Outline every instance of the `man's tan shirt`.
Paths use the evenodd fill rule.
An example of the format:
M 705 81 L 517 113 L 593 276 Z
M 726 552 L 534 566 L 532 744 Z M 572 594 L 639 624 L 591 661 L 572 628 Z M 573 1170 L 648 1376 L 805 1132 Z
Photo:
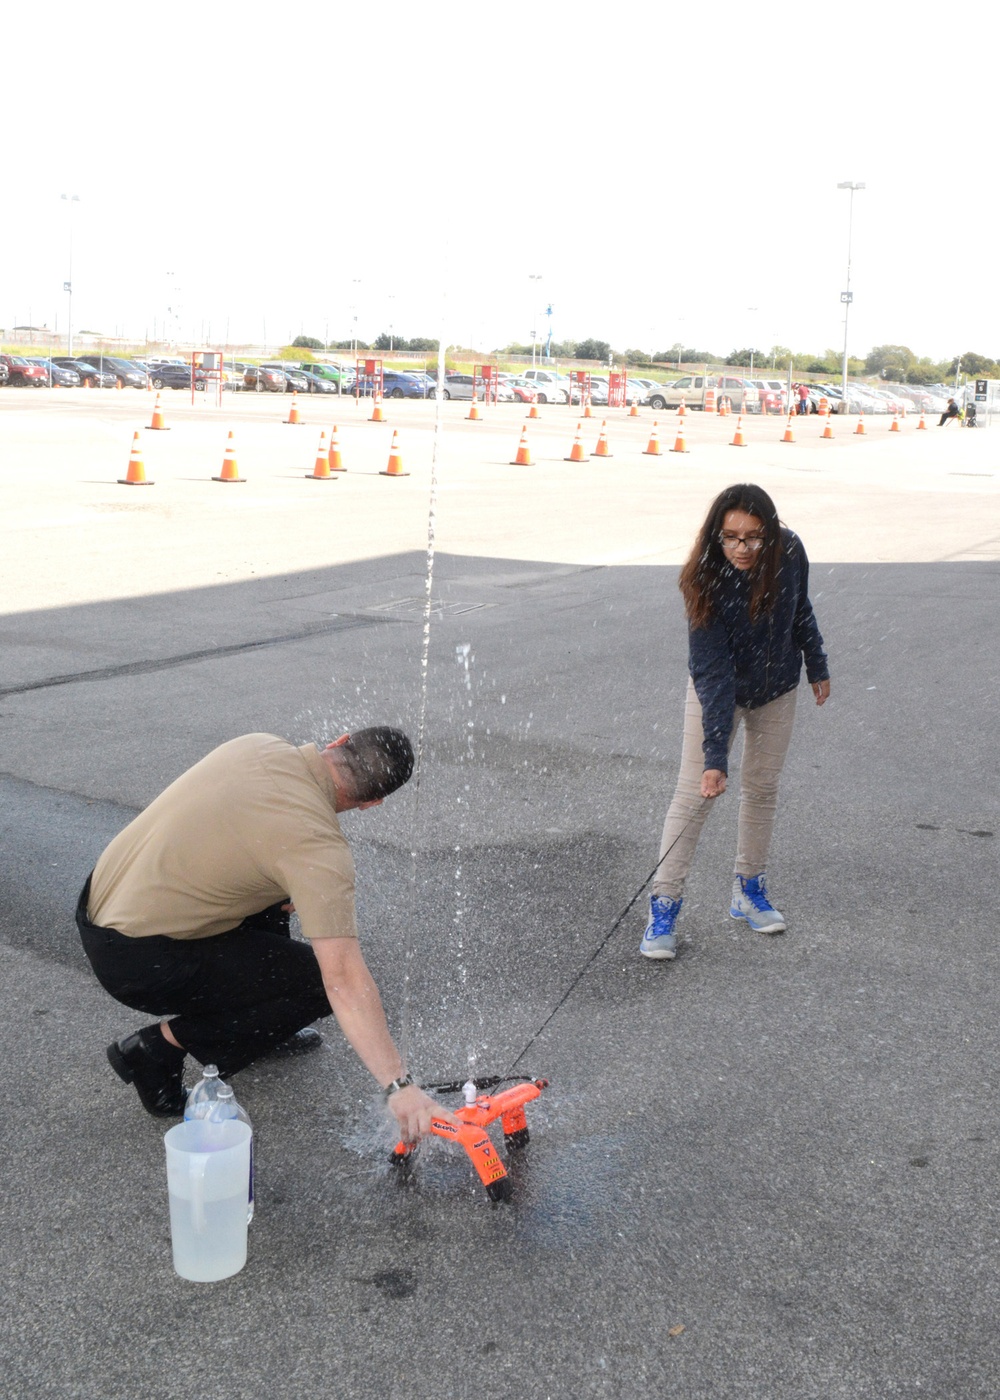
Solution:
M 202 939 L 237 927 L 245 917 L 290 897 L 307 938 L 356 937 L 353 858 L 335 813 L 336 792 L 327 765 L 313 743 L 297 747 L 271 734 L 250 734 L 221 745 L 177 779 L 110 843 L 94 868 L 89 901 L 90 921 L 134 937 L 162 935 L 180 939 Z

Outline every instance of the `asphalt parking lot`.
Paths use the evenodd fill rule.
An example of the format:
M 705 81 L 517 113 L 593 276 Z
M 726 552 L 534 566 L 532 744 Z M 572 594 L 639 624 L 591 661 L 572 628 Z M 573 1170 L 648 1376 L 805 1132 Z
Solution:
M 736 422 L 688 415 L 680 454 L 674 413 L 657 418 L 662 455 L 646 455 L 655 414 L 605 410 L 610 458 L 567 463 L 580 411 L 551 405 L 527 426 L 533 464 L 514 467 L 524 409 L 500 404 L 470 423 L 467 404 L 388 402 L 380 425 L 366 403 L 301 400 L 303 424 L 287 426 L 288 397 L 227 395 L 221 408 L 165 393 L 168 433 L 148 433 L 152 394 L 0 391 L 0 502 L 5 523 L 0 738 L 4 863 L 0 999 L 10 1050 L 0 1103 L 8 1188 L 0 1205 L 0 1254 L 8 1284 L 0 1340 L 6 1387 L 19 1398 L 284 1400 L 321 1391 L 339 1397 L 597 1396 L 775 1400 L 993 1397 L 998 1391 L 998 1157 L 995 897 L 998 814 L 995 727 L 1000 478 L 990 433 L 872 420 L 834 420 L 830 443 L 818 421 L 746 420 L 746 448 L 730 446 Z M 103 1047 L 142 1020 L 106 998 L 85 967 L 70 920 L 76 891 L 105 842 L 182 769 L 235 733 L 267 729 L 300 742 L 383 720 L 424 736 L 420 780 L 376 812 L 351 815 L 363 944 L 415 1073 L 427 1080 L 519 1066 L 552 1082 L 529 1116 L 533 1142 L 513 1165 L 514 1201 L 491 1207 L 464 1162 L 433 1143 L 403 1188 L 385 1161 L 392 1137 L 370 1080 L 329 1026 L 320 1056 L 253 1067 L 235 1083 L 257 1129 L 258 1203 L 246 1269 L 223 1284 L 187 1285 L 171 1269 L 161 1131 L 108 1069 Z M 688 892 L 682 956 L 664 968 L 637 958 L 641 904 L 593 957 L 649 871 L 676 769 L 687 650 L 675 575 L 712 495 L 740 478 L 761 482 L 810 551 L 812 596 L 831 657 L 833 697 L 821 712 L 802 697 L 775 840 L 772 884 L 791 926 L 784 939 L 762 939 L 727 918 L 735 805 L 713 812 Z M 310 481 L 320 431 L 336 425 L 346 473 Z M 150 487 L 120 487 L 138 428 Z M 216 483 L 230 430 L 244 483 Z M 425 686 L 423 666 L 429 540 L 434 559 Z M 384 476 L 394 431 L 407 476 Z M 591 453 L 601 415 L 581 425 Z

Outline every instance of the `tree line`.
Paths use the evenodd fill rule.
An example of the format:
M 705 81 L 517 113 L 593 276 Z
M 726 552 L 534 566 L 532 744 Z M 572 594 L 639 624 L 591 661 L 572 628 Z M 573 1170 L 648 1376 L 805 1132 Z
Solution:
M 439 349 L 439 340 L 420 337 L 409 339 L 398 336 L 390 332 L 382 332 L 371 342 L 350 339 L 330 341 L 326 344 L 318 338 L 302 335 L 296 337 L 292 343 L 292 347 L 316 351 L 347 350 L 390 352 L 396 351 L 435 352 Z

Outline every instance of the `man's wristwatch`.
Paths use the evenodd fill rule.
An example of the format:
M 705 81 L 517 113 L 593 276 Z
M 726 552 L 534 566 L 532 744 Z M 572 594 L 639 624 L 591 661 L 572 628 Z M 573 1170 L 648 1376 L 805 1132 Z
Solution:
M 412 1074 L 407 1072 L 387 1085 L 384 1089 L 386 1100 L 397 1092 L 413 1084 L 414 1082 Z

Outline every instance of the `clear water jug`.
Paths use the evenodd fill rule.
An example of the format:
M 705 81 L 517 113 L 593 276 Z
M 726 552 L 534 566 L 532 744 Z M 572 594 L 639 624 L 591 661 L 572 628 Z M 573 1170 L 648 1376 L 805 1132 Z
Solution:
M 247 1254 L 247 1207 L 250 1173 L 251 1127 L 235 1117 L 217 1123 L 203 1120 L 184 1121 L 167 1131 L 165 1138 L 173 1261 L 176 1272 L 185 1279 L 201 1282 L 217 1281 L 237 1273 L 245 1265 Z

